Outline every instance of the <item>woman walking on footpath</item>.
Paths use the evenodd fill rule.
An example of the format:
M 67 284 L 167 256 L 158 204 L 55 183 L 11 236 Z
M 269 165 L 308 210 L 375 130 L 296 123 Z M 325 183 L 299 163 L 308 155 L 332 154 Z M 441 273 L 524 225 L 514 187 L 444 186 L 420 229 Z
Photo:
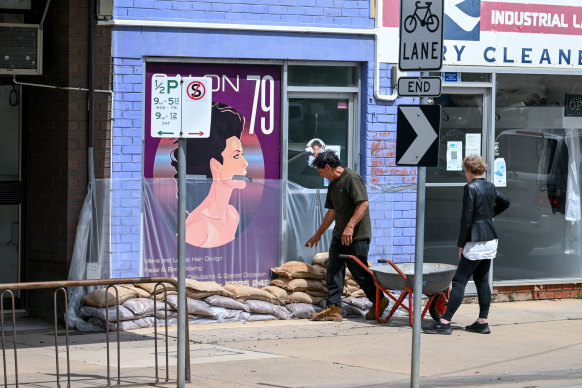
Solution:
M 508 208 L 510 204 L 509 199 L 499 192 L 492 183 L 485 180 L 483 176 L 487 166 L 480 156 L 473 155 L 465 158 L 462 165 L 468 182 L 464 187 L 463 201 L 460 230 L 458 239 L 459 255 L 460 262 L 453 278 L 450 296 L 445 312 L 442 317 L 431 326 L 422 330 L 427 334 L 443 334 L 450 335 L 452 331 L 450 321 L 462 302 L 467 284 L 472 274 L 476 286 L 480 311 L 478 319 L 472 324 L 465 327 L 467 331 L 485 334 L 490 334 L 487 318 L 491 301 L 491 290 L 489 284 L 489 274 L 492 260 L 496 257 L 497 252 L 498 238 L 493 222 L 493 218 Z

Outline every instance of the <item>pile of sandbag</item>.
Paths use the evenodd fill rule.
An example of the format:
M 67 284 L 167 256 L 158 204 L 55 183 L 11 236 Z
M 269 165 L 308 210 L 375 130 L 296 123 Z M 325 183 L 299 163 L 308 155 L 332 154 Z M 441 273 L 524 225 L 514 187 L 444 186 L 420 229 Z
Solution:
M 321 253 L 314 256 L 313 265 L 296 261 L 292 261 L 272 269 L 273 277 L 269 286 L 258 288 L 235 284 L 221 285 L 215 282 L 201 282 L 187 278 L 185 283 L 189 323 L 199 323 L 217 321 L 248 321 L 309 318 L 312 314 L 321 311 L 325 306 L 325 299 L 327 295 L 326 274 L 327 253 Z M 118 300 L 114 288 L 95 290 L 82 298 L 79 316 L 86 321 L 104 329 L 107 321 L 110 330 L 117 329 L 117 314 L 119 310 L 119 330 L 126 330 L 147 327 L 177 324 L 177 291 L 173 285 L 166 283 L 162 286 L 151 283 L 137 283 L 133 285 L 121 285 L 117 286 Z M 342 307 L 344 317 L 363 317 L 372 305 L 346 268 L 346 275 Z

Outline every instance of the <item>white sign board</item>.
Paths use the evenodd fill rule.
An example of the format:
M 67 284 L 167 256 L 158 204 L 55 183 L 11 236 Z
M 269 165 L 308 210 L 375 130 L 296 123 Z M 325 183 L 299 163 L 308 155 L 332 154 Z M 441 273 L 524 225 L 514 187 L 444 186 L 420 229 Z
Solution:
M 447 164 L 446 171 L 462 171 L 462 141 L 447 141 L 447 147 L 446 158 Z
M 446 0 L 445 15 L 443 23 L 443 64 L 453 66 L 513 67 L 526 68 L 558 68 L 578 70 L 582 69 L 582 61 L 579 56 L 580 42 L 582 35 L 582 2 L 578 0 L 480 0 L 470 1 Z M 397 63 L 399 50 L 395 49 L 399 39 L 401 22 L 398 16 L 394 17 L 393 10 L 397 10 L 402 0 L 381 0 L 381 26 L 378 30 L 378 57 L 381 62 L 390 63 Z M 414 8 L 415 0 L 409 0 L 410 5 Z M 434 15 L 434 4 L 430 10 Z
M 411 70 L 439 70 L 442 65 L 444 13 L 443 0 L 422 1 L 401 0 L 399 68 L 404 71 Z
M 182 100 L 182 137 L 191 138 L 208 138 L 210 134 L 212 93 L 212 79 L 209 77 L 183 77 Z
M 162 137 L 175 138 L 179 137 L 188 138 L 208 138 L 210 133 L 212 91 L 212 79 L 208 77 L 195 77 L 167 76 L 163 74 L 154 74 L 152 78 L 151 91 L 151 137 Z
M 441 77 L 400 77 L 398 80 L 398 96 L 439 96 L 441 93 Z
M 181 87 L 181 76 L 177 76 L 169 77 L 164 74 L 154 74 L 152 78 L 151 91 L 151 136 L 155 138 L 164 137 L 180 137 L 181 127 L 181 101 L 182 96 Z

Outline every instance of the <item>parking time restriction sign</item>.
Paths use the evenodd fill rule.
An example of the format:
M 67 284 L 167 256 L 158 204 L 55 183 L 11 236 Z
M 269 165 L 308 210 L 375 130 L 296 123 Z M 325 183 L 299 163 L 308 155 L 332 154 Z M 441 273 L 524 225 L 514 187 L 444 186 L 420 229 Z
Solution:
M 151 91 L 151 137 L 179 137 L 181 130 L 181 101 L 182 95 L 181 78 L 179 75 L 171 77 L 164 74 L 154 74 L 152 78 Z
M 212 79 L 208 77 L 194 77 L 168 76 L 164 74 L 153 74 L 151 82 L 151 115 L 150 120 L 152 137 L 157 138 L 163 137 L 172 138 L 182 137 L 189 138 L 208 138 L 210 134 L 212 90 Z

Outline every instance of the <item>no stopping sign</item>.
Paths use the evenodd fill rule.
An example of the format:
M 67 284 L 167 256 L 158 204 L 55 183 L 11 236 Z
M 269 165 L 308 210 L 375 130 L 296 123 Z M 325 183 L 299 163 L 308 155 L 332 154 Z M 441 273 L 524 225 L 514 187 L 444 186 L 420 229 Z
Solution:
M 186 91 L 186 95 L 193 100 L 198 100 L 202 99 L 205 95 L 206 94 L 206 90 L 204 84 L 200 81 L 193 81 L 188 84 Z

